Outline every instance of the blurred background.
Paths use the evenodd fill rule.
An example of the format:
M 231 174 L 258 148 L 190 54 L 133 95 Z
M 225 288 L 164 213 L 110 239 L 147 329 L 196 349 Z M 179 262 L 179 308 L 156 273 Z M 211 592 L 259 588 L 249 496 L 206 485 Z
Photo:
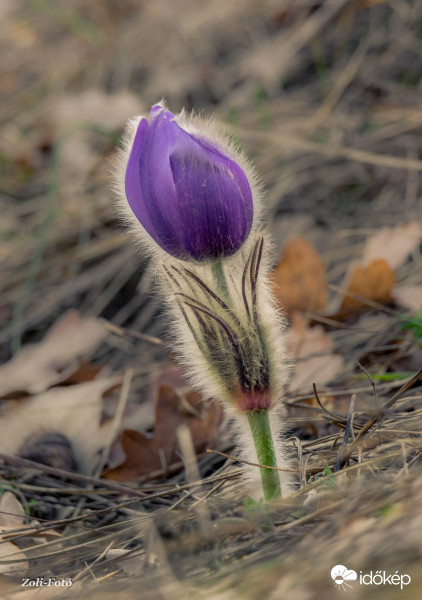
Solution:
M 422 357 L 421 150 L 422 3 L 411 0 L 206 0 L 0 0 L 0 342 L 0 452 L 14 455 L 25 437 L 42 432 L 45 425 L 67 436 L 66 457 L 73 445 L 78 470 L 98 477 L 104 467 L 123 459 L 112 444 L 120 427 L 146 431 L 149 441 L 154 423 L 154 396 L 163 371 L 178 390 L 181 378 L 167 364 L 169 350 L 161 341 L 168 329 L 145 257 L 136 251 L 119 220 L 110 184 L 113 158 L 128 118 L 149 112 L 150 106 L 164 98 L 173 113 L 185 108 L 218 118 L 256 164 L 265 187 L 268 218 L 275 244 L 274 265 L 294 235 L 300 240 L 276 274 L 285 293 L 301 268 L 303 250 L 310 262 L 306 301 L 299 290 L 290 304 L 282 297 L 281 305 L 301 311 L 298 337 L 307 337 L 305 361 L 299 349 L 295 383 L 286 398 L 291 424 L 291 446 L 300 466 L 302 493 L 309 473 L 315 480 L 340 461 L 342 430 L 317 408 L 310 382 L 333 385 L 322 401 L 347 416 L 356 386 L 367 385 L 361 395 L 367 415 L 379 414 L 379 400 L 356 362 L 361 361 L 377 380 L 377 390 L 389 394 L 420 369 Z M 353 548 L 354 568 L 410 569 L 420 580 L 421 478 L 407 474 L 420 455 L 420 409 L 416 402 L 422 396 L 415 390 L 415 404 L 403 404 L 401 430 L 394 419 L 387 420 L 387 435 L 365 449 L 365 466 L 381 476 L 362 486 L 360 475 L 352 492 L 345 492 L 327 520 L 328 511 L 315 512 L 319 529 L 304 518 L 310 529 L 293 529 L 288 507 L 279 519 L 280 531 L 256 527 L 256 548 L 272 548 L 268 556 L 281 561 L 287 579 L 278 584 L 278 568 L 267 578 L 268 598 L 314 598 L 319 590 L 333 590 L 328 570 Z M 42 479 L 13 462 L 1 465 L 4 489 L 30 490 L 20 496 L 27 513 L 48 521 L 79 513 L 80 492 L 59 502 L 50 489 L 60 484 L 55 476 Z M 363 255 L 369 264 L 364 288 L 349 286 L 369 300 L 364 304 L 353 297 L 346 310 L 339 289 L 350 266 Z M 115 399 L 103 405 L 102 394 L 117 382 L 106 376 L 131 372 L 129 414 L 118 415 Z M 220 563 L 254 565 L 249 534 L 239 529 L 238 546 L 228 544 Z M 184 477 L 180 471 L 171 479 L 179 498 L 175 503 L 159 497 L 147 509 L 180 507 L 181 530 L 186 532 L 184 499 L 177 487 Z M 251 577 L 238 576 L 243 597 L 262 597 L 262 563 Z M 204 546 L 190 546 L 180 559 L 179 537 L 170 551 L 198 576 L 195 564 Z M 198 460 L 202 478 L 228 464 L 219 457 L 203 453 Z M 90 510 L 114 506 L 116 496 L 97 491 L 84 501 Z M 216 446 L 226 452 L 233 452 L 233 433 L 228 427 Z M 380 260 L 387 282 L 382 295 L 371 267 Z M 41 460 L 33 439 L 20 450 L 20 455 Z M 88 534 L 102 535 L 104 522 L 94 514 Z M 106 444 L 105 428 L 114 414 L 118 426 Z M 218 559 L 203 555 L 208 576 Z M 403 284 L 415 287 L 411 302 L 408 287 L 398 300 L 397 290 Z M 320 355 L 324 355 L 330 371 L 322 379 Z M 419 594 L 411 587 L 400 596 L 412 600 Z M 313 305 L 315 289 L 323 292 L 319 306 Z M 26 489 L 30 477 L 45 487 Z M 170 475 L 159 461 L 160 477 Z M 25 353 L 23 345 L 42 342 Z M 292 591 L 292 577 L 303 589 Z M 86 354 L 92 361 L 73 364 Z M 289 539 L 297 550 L 289 556 Z M 234 515 L 232 502 L 225 514 Z M 219 413 L 212 425 L 218 429 Z
M 137 114 L 147 114 L 151 105 L 164 97 L 172 111 L 191 108 L 222 119 L 255 161 L 267 190 L 269 216 L 278 252 L 292 233 L 304 235 L 324 253 L 338 231 L 398 224 L 420 217 L 418 178 L 421 166 L 418 132 L 422 123 L 420 83 L 422 72 L 421 3 L 404 0 L 263 1 L 189 0 L 94 0 L 90 2 L 57 0 L 3 0 L 0 5 L 0 204 L 2 216 L 0 222 L 0 361 L 4 361 L 17 352 L 23 342 L 36 340 L 68 307 L 77 307 L 84 315 L 99 315 L 117 324 L 155 335 L 161 333 L 161 321 L 153 318 L 158 307 L 149 295 L 150 280 L 142 256 L 136 254 L 117 219 L 113 196 L 109 189 L 111 160 L 126 120 Z M 339 249 L 337 271 L 341 271 L 342 254 Z M 346 245 L 360 241 L 345 236 Z M 112 360 L 125 360 L 119 350 Z

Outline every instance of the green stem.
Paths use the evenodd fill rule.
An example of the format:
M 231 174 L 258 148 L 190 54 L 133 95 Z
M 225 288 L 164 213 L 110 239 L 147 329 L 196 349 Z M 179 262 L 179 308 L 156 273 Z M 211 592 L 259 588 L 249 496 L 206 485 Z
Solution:
M 248 413 L 248 421 L 250 426 L 259 464 L 271 467 L 277 467 L 275 453 L 269 420 L 269 410 L 257 410 Z M 272 469 L 261 468 L 261 477 L 265 500 L 267 501 L 281 497 L 279 474 L 278 470 Z
M 218 289 L 220 293 L 225 299 L 229 301 L 230 299 L 227 283 L 223 268 L 223 262 L 220 258 L 212 264 L 212 273 L 215 281 L 216 281 Z

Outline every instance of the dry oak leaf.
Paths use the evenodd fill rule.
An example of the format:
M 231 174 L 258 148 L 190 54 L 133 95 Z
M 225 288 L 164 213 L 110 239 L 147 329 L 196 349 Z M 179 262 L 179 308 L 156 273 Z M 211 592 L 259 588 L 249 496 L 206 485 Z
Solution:
M 130 481 L 170 466 L 181 461 L 177 441 L 177 428 L 184 424 L 189 428 L 195 449 L 198 454 L 207 447 L 216 447 L 218 425 L 222 416 L 222 410 L 219 404 L 204 401 L 199 393 L 194 391 L 189 392 L 184 396 L 176 392 L 174 388 L 166 384 L 161 384 L 156 397 L 155 416 L 155 431 L 153 437 L 147 437 L 134 430 L 123 430 L 120 440 L 126 458 L 123 463 L 104 472 L 104 477 L 118 481 Z
M 4 526 L 9 527 L 18 527 L 24 523 L 25 515 L 25 511 L 22 505 L 13 493 L 7 490 L 0 498 L 0 529 Z
M 295 237 L 288 241 L 282 253 L 280 260 L 271 275 L 271 280 L 273 284 L 273 294 L 281 309 L 298 310 L 302 312 L 320 310 L 324 308 L 326 303 L 326 282 L 324 265 L 320 256 L 315 248 L 302 237 Z
M 417 315 L 422 307 L 422 285 L 402 285 L 398 286 L 395 286 L 391 294 L 396 304 L 404 307 L 409 309 L 413 314 Z
M 383 228 L 367 239 L 363 252 L 361 260 L 353 262 L 349 265 L 342 288 L 346 291 L 335 316 L 343 316 L 369 306 L 363 299 L 380 303 L 390 303 L 392 299 L 392 291 L 396 281 L 394 270 L 400 267 L 418 247 L 422 234 L 421 226 L 416 222 L 412 222 L 392 228 Z
M 17 402 L 9 402 L 2 412 L 0 420 L 0 452 L 7 454 L 24 454 L 28 457 L 28 448 L 35 439 L 54 434 L 60 434 L 69 441 L 74 459 L 79 471 L 83 473 L 91 473 L 98 459 L 98 454 L 104 446 L 111 421 L 101 424 L 103 405 L 103 394 L 121 384 L 121 377 L 110 377 L 68 387 L 55 387 L 42 394 L 22 399 Z
M 351 313 L 368 306 L 364 299 L 381 303 L 390 303 L 392 300 L 391 293 L 396 281 L 395 273 L 387 262 L 383 259 L 376 259 L 367 266 L 363 266 L 355 262 L 351 264 L 344 283 L 345 295 L 337 312 L 337 316 Z
M 3 540 L 0 534 L 0 574 L 3 575 L 15 577 L 23 577 L 26 573 L 29 567 L 26 555 L 14 544 L 8 541 Z M 3 561 L 16 560 L 17 562 L 12 563 L 4 562 Z
M 10 491 L 6 491 L 0 498 L 0 574 L 10 576 L 24 576 L 29 566 L 24 553 L 14 544 L 3 539 L 3 534 L 7 534 L 9 530 L 12 530 L 23 526 L 25 516 L 25 512 L 23 507 L 19 501 Z M 9 563 L 2 563 L 1 560 L 10 560 L 14 558 L 23 562 Z
M 38 538 L 38 543 L 46 542 L 48 537 L 61 537 L 61 533 L 51 529 L 44 532 L 38 532 L 34 530 L 34 526 L 39 525 L 39 521 L 32 519 L 30 523 L 24 523 L 26 516 L 24 508 L 20 502 L 12 492 L 6 491 L 0 498 L 0 545 L 9 544 L 8 549 L 8 553 L 19 552 L 19 547 L 8 541 L 7 536 L 14 533 L 18 529 L 21 534 L 27 529 L 27 537 L 20 541 L 30 538 Z M 20 566 L 23 563 L 17 563 L 16 565 L 12 565 L 12 569 L 9 574 L 14 575 L 19 574 Z M 0 565 L 0 574 L 7 574 L 10 564 Z M 20 554 L 17 558 L 26 558 L 24 554 Z M 27 567 L 23 565 L 22 569 L 25 571 Z M 0 562 L 2 557 L 0 552 Z
M 422 236 L 422 230 L 420 224 L 416 222 L 411 222 L 404 225 L 398 226 L 394 228 L 385 227 L 375 234 L 368 238 L 363 252 L 362 261 L 363 266 L 367 266 L 377 259 L 384 259 L 394 271 L 405 263 L 408 257 L 418 248 L 420 240 Z
M 39 525 L 39 521 L 32 518 L 30 523 L 24 523 L 27 516 L 21 503 L 12 492 L 6 491 L 0 498 L 0 534 L 7 534 L 18 529 L 22 530 L 26 528 L 28 529 L 28 537 L 61 537 L 60 533 L 52 529 L 42 532 L 34 531 L 34 526 Z
M 93 352 L 106 337 L 108 333 L 102 321 L 94 317 L 82 318 L 76 310 L 71 310 L 66 313 L 54 324 L 41 342 L 24 346 L 16 356 L 6 364 L 0 366 L 0 397 L 9 396 L 18 392 L 26 392 L 30 394 L 37 394 L 45 391 L 50 387 L 68 379 L 79 370 L 80 363 L 79 359 Z M 90 371 L 89 378 L 96 374 L 95 368 L 94 372 Z

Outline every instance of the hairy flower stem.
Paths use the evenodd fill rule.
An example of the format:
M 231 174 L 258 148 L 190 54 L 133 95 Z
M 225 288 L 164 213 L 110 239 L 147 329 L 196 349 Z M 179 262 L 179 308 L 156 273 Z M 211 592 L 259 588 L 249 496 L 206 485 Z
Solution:
M 258 463 L 270 467 L 277 467 L 275 453 L 269 420 L 269 410 L 257 410 L 249 412 L 247 416 L 253 439 L 257 455 Z M 261 468 L 261 477 L 264 494 L 264 500 L 269 501 L 281 497 L 281 493 L 279 473 L 276 469 L 269 469 Z
M 269 419 L 269 411 L 266 409 L 259 409 L 246 412 L 259 464 L 271 467 L 277 467 L 276 459 Z M 277 469 L 269 469 L 261 468 L 261 478 L 264 496 L 265 500 L 268 501 L 281 496 L 281 492 L 279 475 Z M 231 305 L 231 301 L 223 266 L 223 260 L 217 260 L 212 265 L 212 274 L 220 295 Z
M 229 295 L 226 278 L 224 273 L 223 266 L 223 262 L 220 258 L 212 264 L 212 273 L 213 277 L 216 282 L 218 289 L 222 296 L 229 300 L 230 296 Z

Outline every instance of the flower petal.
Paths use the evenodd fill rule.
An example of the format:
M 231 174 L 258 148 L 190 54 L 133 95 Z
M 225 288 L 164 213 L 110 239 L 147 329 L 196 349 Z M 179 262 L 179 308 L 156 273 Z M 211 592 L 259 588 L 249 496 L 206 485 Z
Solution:
M 237 251 L 248 235 L 253 221 L 253 205 L 252 194 L 246 176 L 237 164 L 214 147 L 188 135 L 178 137 L 170 156 L 170 164 L 173 175 L 178 201 L 179 218 L 183 225 L 182 233 L 184 246 L 188 255 L 200 260 L 211 259 L 230 255 Z
M 125 193 L 129 204 L 136 217 L 151 236 L 155 238 L 155 231 L 145 206 L 145 202 L 139 172 L 140 163 L 144 160 L 144 149 L 148 133 L 149 125 L 147 120 L 142 118 L 138 125 L 129 158 L 126 170 L 125 183 Z
M 174 115 L 158 104 L 152 106 L 150 113 L 151 118 L 151 122 L 153 122 L 156 117 L 161 114 L 165 116 L 167 120 L 172 120 L 174 119 Z
M 153 226 L 154 234 L 145 228 L 160 246 L 171 255 L 181 258 L 185 254 L 184 249 L 180 246 L 181 228 L 177 197 L 169 161 L 169 155 L 179 135 L 187 135 L 173 120 L 173 115 L 167 111 L 162 110 L 153 119 L 149 129 L 144 149 L 144 159 L 140 162 L 139 173 L 146 210 Z

